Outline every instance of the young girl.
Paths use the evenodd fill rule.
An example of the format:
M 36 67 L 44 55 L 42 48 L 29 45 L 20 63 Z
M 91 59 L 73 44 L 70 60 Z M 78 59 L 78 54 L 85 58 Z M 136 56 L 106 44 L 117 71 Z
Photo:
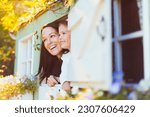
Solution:
M 61 70 L 60 81 L 62 85 L 62 89 L 68 92 L 69 91 L 71 90 L 70 82 L 68 76 L 68 71 L 70 56 L 70 51 L 71 39 L 70 41 L 71 36 L 70 32 L 67 27 L 67 21 L 62 21 L 64 22 L 60 22 L 59 25 L 60 44 L 62 49 L 67 50 L 63 52 L 62 58 L 63 62 Z

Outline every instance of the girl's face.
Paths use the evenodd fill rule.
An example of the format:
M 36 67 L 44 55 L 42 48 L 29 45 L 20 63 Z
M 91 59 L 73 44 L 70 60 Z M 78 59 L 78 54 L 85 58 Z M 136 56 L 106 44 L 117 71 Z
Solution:
M 70 51 L 70 47 L 71 41 L 70 42 L 71 35 L 70 37 L 70 32 L 67 27 L 68 26 L 64 24 L 60 24 L 59 27 L 59 33 L 60 37 L 58 38 L 60 38 L 60 42 L 61 48 L 65 49 L 69 49 Z
M 42 34 L 42 40 L 44 43 L 44 45 L 48 52 L 54 56 L 58 56 L 60 53 L 62 49 L 60 45 L 59 35 L 57 31 L 52 27 L 47 27 L 43 29 Z

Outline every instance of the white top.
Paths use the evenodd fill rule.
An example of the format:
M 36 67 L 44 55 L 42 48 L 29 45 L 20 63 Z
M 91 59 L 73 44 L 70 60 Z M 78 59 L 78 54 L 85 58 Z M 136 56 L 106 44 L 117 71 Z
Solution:
M 70 52 L 66 54 L 63 54 L 62 59 L 63 61 L 61 69 L 60 80 L 61 84 L 62 84 L 66 81 L 71 81 L 69 80 L 70 78 L 68 76 L 68 70 L 70 66 L 69 64 L 70 64 L 71 53 Z

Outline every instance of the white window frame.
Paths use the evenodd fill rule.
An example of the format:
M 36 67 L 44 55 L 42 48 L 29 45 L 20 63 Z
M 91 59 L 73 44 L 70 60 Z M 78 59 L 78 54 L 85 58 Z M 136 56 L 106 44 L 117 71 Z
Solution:
M 34 36 L 35 38 L 34 33 L 32 33 L 22 38 L 18 41 L 18 58 L 17 71 L 17 75 L 22 76 L 26 75 L 28 76 L 33 75 L 33 62 L 34 58 L 33 54 L 34 50 Z M 24 53 L 23 43 L 25 42 L 27 41 L 27 56 L 26 54 L 27 58 L 27 59 L 23 61 L 24 57 L 23 55 Z M 22 64 L 23 64 L 23 62 L 27 64 L 26 70 L 24 75 L 23 71 L 24 72 Z M 28 69 L 29 71 L 28 67 L 29 68 L 28 64 L 29 66 L 28 62 L 31 62 L 31 68 L 29 72 Z M 31 49 L 28 48 L 30 48 L 29 46 L 30 40 L 31 42 Z M 31 52 L 29 51 L 28 50 L 31 50 Z M 31 54 L 31 55 L 28 54 L 32 53 Z M 30 59 L 29 57 L 30 55 Z
M 150 8 L 149 10 L 150 6 L 150 1 L 148 0 L 143 0 L 143 7 L 144 5 L 143 10 L 143 35 L 144 35 L 143 39 L 143 43 L 144 49 L 143 47 L 144 51 L 144 80 L 150 80 Z
M 144 37 L 145 33 L 143 33 L 142 27 L 141 30 L 136 31 L 126 34 L 122 34 L 121 29 L 122 31 L 121 18 L 121 0 L 112 0 L 113 4 L 114 20 L 114 35 L 113 42 L 115 47 L 114 47 L 115 63 L 115 71 L 123 71 L 123 68 L 122 63 L 123 65 L 122 58 L 122 47 L 120 46 L 120 42 L 127 40 L 130 40 L 142 37 L 144 41 Z M 144 3 L 143 5 L 143 1 L 142 0 L 142 4 L 144 7 L 145 9 Z M 143 24 L 144 26 L 145 22 L 143 19 Z M 144 68 L 145 63 L 143 66 L 145 72 L 145 66 Z M 144 18 L 144 16 L 146 14 L 142 14 Z M 144 11 L 143 8 L 142 10 Z M 144 51 L 144 46 L 143 49 Z M 145 52 L 144 55 L 146 54 Z

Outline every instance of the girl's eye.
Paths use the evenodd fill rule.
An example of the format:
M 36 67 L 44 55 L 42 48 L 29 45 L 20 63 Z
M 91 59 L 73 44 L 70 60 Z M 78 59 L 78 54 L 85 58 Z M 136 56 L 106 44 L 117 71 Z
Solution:
M 65 32 L 61 33 L 64 35 L 67 33 Z
M 61 32 L 59 36 L 62 36 L 66 34 L 66 32 Z

